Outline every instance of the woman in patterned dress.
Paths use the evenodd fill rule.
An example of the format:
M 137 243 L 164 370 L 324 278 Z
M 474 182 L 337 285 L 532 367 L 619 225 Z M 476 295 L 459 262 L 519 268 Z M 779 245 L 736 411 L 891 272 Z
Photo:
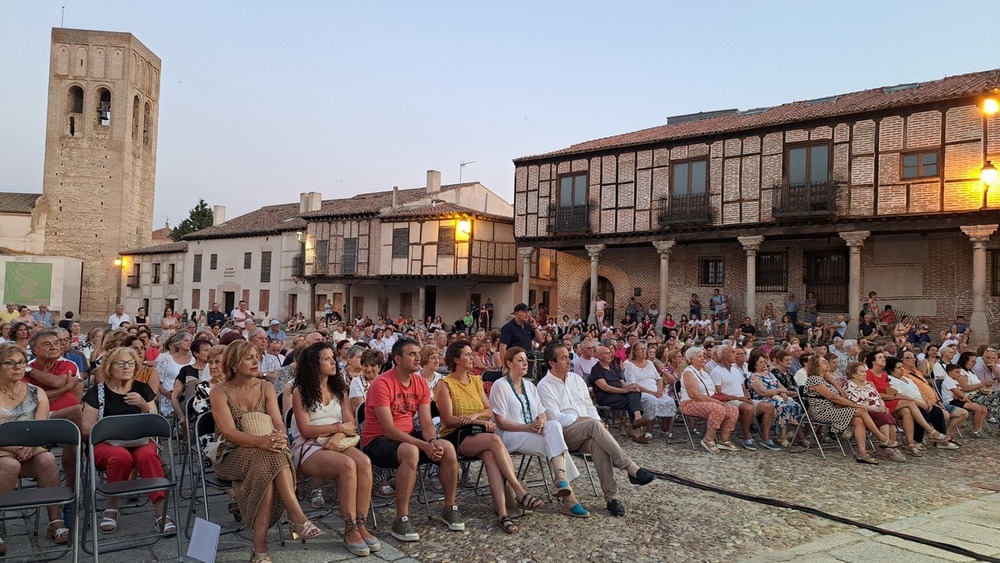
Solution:
M 775 408 L 775 417 L 772 432 L 778 434 L 778 445 L 788 448 L 789 444 L 787 434 L 789 426 L 798 426 L 804 415 L 801 405 L 793 399 L 798 395 L 793 391 L 786 389 L 774 374 L 768 370 L 769 364 L 767 357 L 759 347 L 751 352 L 748 363 L 751 371 L 749 389 L 752 399 L 769 401 Z
M 267 532 L 287 508 L 293 539 L 315 537 L 323 532 L 306 518 L 295 495 L 295 476 L 291 466 L 286 433 L 273 386 L 260 378 L 258 353 L 250 342 L 238 340 L 228 346 L 223 359 L 226 380 L 212 389 L 210 399 L 220 440 L 215 465 L 216 473 L 222 478 L 233 482 L 233 491 L 243 519 L 253 526 L 253 545 L 252 562 L 257 563 L 271 563 L 267 550 Z M 273 430 L 263 435 L 248 432 L 250 417 L 244 419 L 245 414 L 263 413 L 270 419 Z

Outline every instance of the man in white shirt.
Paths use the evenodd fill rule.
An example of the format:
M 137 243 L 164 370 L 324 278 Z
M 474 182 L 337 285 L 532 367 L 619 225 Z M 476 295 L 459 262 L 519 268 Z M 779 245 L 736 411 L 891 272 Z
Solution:
M 711 371 L 710 376 L 716 388 L 714 393 L 726 395 L 729 399 L 721 399 L 739 408 L 742 431 L 741 444 L 748 450 L 754 451 L 757 449 L 750 433 L 750 427 L 756 415 L 762 415 L 761 428 L 771 428 L 775 415 L 774 405 L 767 401 L 755 401 L 750 398 L 746 388 L 744 374 L 742 366 L 736 363 L 736 352 L 731 346 L 724 344 L 716 347 L 714 352 L 718 365 Z
M 238 305 L 238 308 L 232 311 L 230 317 L 236 326 L 242 329 L 246 329 L 246 321 L 253 318 L 254 313 L 248 309 L 248 304 L 245 300 L 241 300 Z
M 589 378 L 592 368 L 599 361 L 595 354 L 597 347 L 596 342 L 588 338 L 579 345 L 580 355 L 575 357 L 573 361 L 573 372 L 583 377 L 585 380 Z
M 618 486 L 613 473 L 613 466 L 627 471 L 630 483 L 642 485 L 652 482 L 656 477 L 650 472 L 639 466 L 630 459 L 604 425 L 591 401 L 586 384 L 581 376 L 572 372 L 568 349 L 562 343 L 550 345 L 545 352 L 545 358 L 550 370 L 537 386 L 540 400 L 548 419 L 559 422 L 562 427 L 566 443 L 572 452 L 576 450 L 588 453 L 592 456 L 608 509 L 613 516 L 624 516 L 626 512 L 618 497 Z
M 110 325 L 111 330 L 119 329 L 122 323 L 131 323 L 130 316 L 124 312 L 124 306 L 119 303 L 116 307 L 116 312 L 109 317 L 108 322 Z

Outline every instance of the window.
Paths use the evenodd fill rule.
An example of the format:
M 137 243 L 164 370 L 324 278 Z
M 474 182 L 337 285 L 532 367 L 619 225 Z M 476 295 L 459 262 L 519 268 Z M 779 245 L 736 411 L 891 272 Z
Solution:
M 149 133 L 152 126 L 151 121 L 151 107 L 149 102 L 146 102 L 144 106 L 143 134 L 143 144 L 148 146 L 149 142 Z
M 344 238 L 343 243 L 344 249 L 342 265 L 342 274 L 347 274 L 354 275 L 357 271 L 357 262 L 358 240 L 357 238 Z
M 826 183 L 830 178 L 830 147 L 826 144 L 820 145 L 799 146 L 788 148 L 785 171 L 787 184 Z
M 272 255 L 271 251 L 261 251 L 261 268 L 260 281 L 263 283 L 268 283 L 271 281 Z
M 698 284 L 703 286 L 712 285 L 722 285 L 724 282 L 725 266 L 724 259 L 720 257 L 701 257 L 698 263 Z
M 455 256 L 455 226 L 439 226 L 438 239 L 438 256 Z
M 201 289 L 192 289 L 191 307 L 194 309 L 197 309 L 201 307 L 200 298 L 201 292 L 200 294 Z
M 175 284 L 176 264 L 171 263 L 167 265 L 167 284 Z
M 159 284 L 161 277 L 161 263 L 152 263 L 152 284 Z
M 787 291 L 787 253 L 783 252 L 758 252 L 756 256 L 756 291 L 763 292 L 783 292 Z
M 252 267 L 252 253 L 250 252 L 245 252 L 244 254 L 244 258 L 243 269 L 251 269 Z
M 141 104 L 139 96 L 136 95 L 133 100 L 132 117 L 132 139 L 137 141 L 139 129 L 141 124 L 140 109 Z
M 269 311 L 270 307 L 269 299 L 270 295 L 270 291 L 266 289 L 261 289 L 259 295 L 258 310 L 265 311 Z
M 199 254 L 194 255 L 193 266 L 193 274 L 192 281 L 196 283 L 201 282 L 202 278 L 202 269 L 203 255 Z
M 217 270 L 218 266 L 218 254 L 211 254 L 210 257 L 210 270 Z
M 904 154 L 902 158 L 902 172 L 901 177 L 904 179 L 931 177 L 937 176 L 939 172 L 939 162 L 937 150 L 925 152 Z
M 804 253 L 804 277 L 806 297 L 811 293 L 816 297 L 818 311 L 824 313 L 836 313 L 848 310 L 849 258 L 847 248 L 830 251 L 813 251 Z
M 707 192 L 707 169 L 708 165 L 707 160 L 696 160 L 696 161 L 673 163 L 671 166 L 671 182 L 670 186 L 672 195 L 678 196 L 685 195 L 703 194 Z
M 561 177 L 559 184 L 559 207 L 574 207 L 587 205 L 587 181 L 588 175 L 585 173 Z
M 329 253 L 329 240 L 319 240 L 315 242 L 314 253 L 314 273 L 326 274 L 328 269 Z M 357 239 L 353 239 L 355 242 L 355 250 L 357 245 Z
M 106 126 L 110 125 L 111 117 L 111 94 L 109 90 L 102 88 L 98 90 L 99 101 L 97 108 L 97 125 Z
M 395 259 L 408 257 L 409 240 L 409 228 L 394 228 L 392 234 L 392 258 Z
M 73 86 L 69 88 L 68 97 L 68 113 L 83 113 L 84 101 L 84 94 L 83 89 L 78 86 Z

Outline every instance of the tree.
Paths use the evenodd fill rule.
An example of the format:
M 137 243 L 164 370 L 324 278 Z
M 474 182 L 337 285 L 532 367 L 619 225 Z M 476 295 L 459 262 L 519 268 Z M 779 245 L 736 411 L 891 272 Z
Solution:
M 175 241 L 179 241 L 187 234 L 195 232 L 213 225 L 214 215 L 212 210 L 203 199 L 199 198 L 197 205 L 189 211 L 189 217 L 184 220 L 176 227 L 171 232 L 171 238 Z

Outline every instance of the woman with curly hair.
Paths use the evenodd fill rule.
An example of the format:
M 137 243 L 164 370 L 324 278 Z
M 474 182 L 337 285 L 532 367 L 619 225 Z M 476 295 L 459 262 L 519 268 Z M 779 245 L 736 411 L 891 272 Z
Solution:
M 331 479 L 336 481 L 341 513 L 345 525 L 344 545 L 353 555 L 364 556 L 380 549 L 381 543 L 366 529 L 366 520 L 371 498 L 372 476 L 371 461 L 355 446 L 358 436 L 354 416 L 348 400 L 348 387 L 338 368 L 334 347 L 325 341 L 307 346 L 300 354 L 297 361 L 295 386 L 292 397 L 293 418 L 291 431 L 294 438 L 292 449 L 293 461 L 301 472 L 317 479 Z

